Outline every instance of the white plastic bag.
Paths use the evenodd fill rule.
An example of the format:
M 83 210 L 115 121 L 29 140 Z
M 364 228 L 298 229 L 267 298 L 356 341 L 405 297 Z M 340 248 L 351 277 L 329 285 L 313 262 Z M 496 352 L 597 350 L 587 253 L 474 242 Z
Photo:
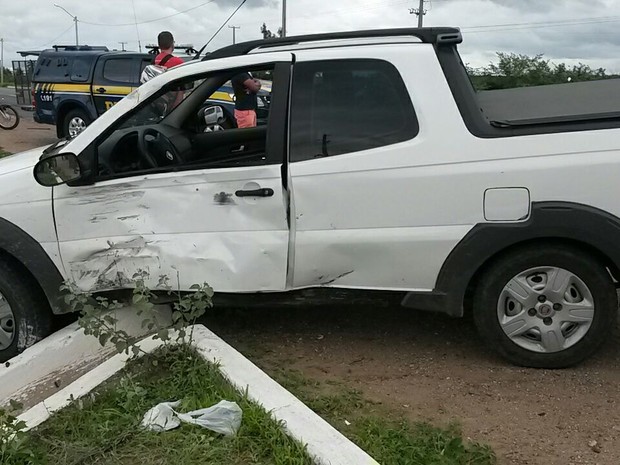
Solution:
M 184 422 L 198 425 L 218 433 L 228 436 L 234 436 L 240 428 L 242 417 L 242 410 L 236 403 L 223 400 L 217 404 L 208 408 L 192 411 L 185 414 L 177 413 L 179 419 Z
M 176 416 L 176 412 L 172 410 L 180 405 L 180 401 L 174 402 L 167 402 L 159 404 L 147 411 L 140 425 L 151 431 L 161 432 L 177 428 L 180 424 L 180 419 Z
M 141 424 L 145 428 L 150 431 L 161 432 L 173 429 L 179 426 L 182 421 L 191 424 L 195 424 L 221 434 L 229 436 L 234 436 L 238 431 L 240 427 L 242 418 L 242 410 L 236 403 L 224 400 L 217 404 L 208 408 L 193 411 L 183 414 L 177 412 L 173 409 L 180 405 L 180 401 L 160 403 L 146 412 Z

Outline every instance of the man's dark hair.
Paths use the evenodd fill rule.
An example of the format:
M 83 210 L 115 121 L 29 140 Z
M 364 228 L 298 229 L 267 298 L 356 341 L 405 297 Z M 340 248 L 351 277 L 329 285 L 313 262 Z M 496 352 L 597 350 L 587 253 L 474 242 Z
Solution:
M 172 33 L 168 31 L 162 31 L 158 36 L 158 45 L 160 50 L 169 49 L 173 47 L 174 43 L 174 39 Z

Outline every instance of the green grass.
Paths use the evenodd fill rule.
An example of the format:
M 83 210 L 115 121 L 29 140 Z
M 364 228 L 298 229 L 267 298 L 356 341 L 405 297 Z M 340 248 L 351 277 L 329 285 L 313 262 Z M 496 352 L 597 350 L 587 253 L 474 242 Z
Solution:
M 394 415 L 382 406 L 365 400 L 359 391 L 349 389 L 341 383 L 322 383 L 308 379 L 298 372 L 292 370 L 279 369 L 269 372 L 275 379 L 367 452 L 380 463 L 386 465 L 491 465 L 497 462 L 492 450 L 487 446 L 464 440 L 458 425 L 452 424 L 443 428 L 432 426 L 425 422 L 412 423 Z
M 11 153 L 6 151 L 1 147 L 0 148 L 0 158 L 2 158 L 6 156 L 11 155 Z
M 286 436 L 281 426 L 262 409 L 232 388 L 215 367 L 205 362 L 187 348 L 170 350 L 164 357 L 159 356 L 157 366 L 153 365 L 154 356 L 147 356 L 131 363 L 123 373 L 99 389 L 92 398 L 75 402 L 69 407 L 57 413 L 30 435 L 32 448 L 41 460 L 33 463 L 66 464 L 111 464 L 246 465 L 308 465 L 312 463 L 303 446 Z M 178 429 L 161 433 L 143 431 L 139 425 L 145 412 L 159 402 L 182 399 L 181 412 L 210 406 L 223 399 L 236 401 L 243 410 L 243 420 L 238 436 L 227 438 L 197 426 L 183 424 Z

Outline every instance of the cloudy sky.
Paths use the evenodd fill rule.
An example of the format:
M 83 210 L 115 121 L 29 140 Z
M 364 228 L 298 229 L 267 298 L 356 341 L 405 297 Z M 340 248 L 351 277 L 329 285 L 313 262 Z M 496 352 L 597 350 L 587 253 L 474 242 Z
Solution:
M 463 29 L 464 42 L 460 49 L 465 61 L 474 66 L 483 66 L 493 59 L 496 51 L 514 52 L 532 55 L 541 53 L 554 61 L 572 63 L 582 62 L 594 67 L 603 67 L 613 72 L 620 72 L 620 0 L 431 0 L 424 2 L 427 13 L 424 18 L 424 26 L 457 26 Z M 129 50 L 138 50 L 138 34 L 143 45 L 154 42 L 159 31 L 166 29 L 172 31 L 178 43 L 191 43 L 198 49 L 212 36 L 242 0 L 169 0 L 165 1 L 143 0 L 0 0 L 0 37 L 4 37 L 4 55 L 7 66 L 19 50 L 36 50 L 56 44 L 72 44 L 76 40 L 72 17 L 53 5 L 58 3 L 78 18 L 80 44 L 106 45 L 110 48 L 120 48 L 123 40 Z M 411 26 L 417 24 L 417 17 L 409 13 L 409 9 L 417 6 L 418 0 L 288 0 L 287 35 L 332 31 Z M 228 24 L 238 26 L 237 41 L 260 38 L 259 28 L 264 21 L 274 32 L 281 23 L 281 0 L 248 0 Z M 232 43 L 232 30 L 225 26 L 207 48 L 211 50 Z

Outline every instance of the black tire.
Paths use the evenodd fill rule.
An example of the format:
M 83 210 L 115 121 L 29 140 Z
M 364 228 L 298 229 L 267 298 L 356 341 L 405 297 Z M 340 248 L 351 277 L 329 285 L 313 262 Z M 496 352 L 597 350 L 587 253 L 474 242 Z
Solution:
M 73 109 L 66 114 L 63 120 L 62 125 L 62 133 L 63 137 L 70 136 L 71 126 L 73 120 L 80 120 L 83 122 L 83 126 L 82 130 L 86 127 L 91 124 L 92 120 L 83 110 L 79 109 Z
M 577 364 L 593 354 L 606 342 L 616 323 L 618 312 L 618 299 L 615 286 L 605 266 L 596 257 L 577 248 L 556 244 L 547 243 L 521 248 L 496 259 L 484 272 L 479 281 L 474 297 L 473 317 L 479 334 L 489 347 L 511 362 L 518 365 L 537 368 L 563 368 Z M 585 335 L 570 347 L 554 352 L 538 352 L 524 348 L 512 340 L 501 327 L 498 312 L 498 304 L 502 290 L 513 277 L 532 268 L 547 266 L 561 268 L 573 274 L 583 282 L 591 294 L 594 302 L 594 312 L 591 324 Z
M 11 121 L 11 116 L 13 120 L 14 118 L 14 122 L 9 123 L 1 114 L 0 116 L 0 128 L 7 130 L 11 130 L 17 127 L 19 123 L 20 119 L 19 115 L 15 109 L 7 105 L 2 107 L 2 111 L 9 117 L 9 121 Z
M 52 314 L 44 294 L 30 276 L 24 274 L 21 270 L 10 263 L 0 259 L 0 293 L 8 304 L 13 314 L 14 319 L 11 325 L 13 329 L 13 335 L 11 344 L 0 348 L 0 362 L 4 362 L 20 353 L 27 348 L 50 334 L 52 330 Z M 2 324 L 9 323 L 3 320 Z

